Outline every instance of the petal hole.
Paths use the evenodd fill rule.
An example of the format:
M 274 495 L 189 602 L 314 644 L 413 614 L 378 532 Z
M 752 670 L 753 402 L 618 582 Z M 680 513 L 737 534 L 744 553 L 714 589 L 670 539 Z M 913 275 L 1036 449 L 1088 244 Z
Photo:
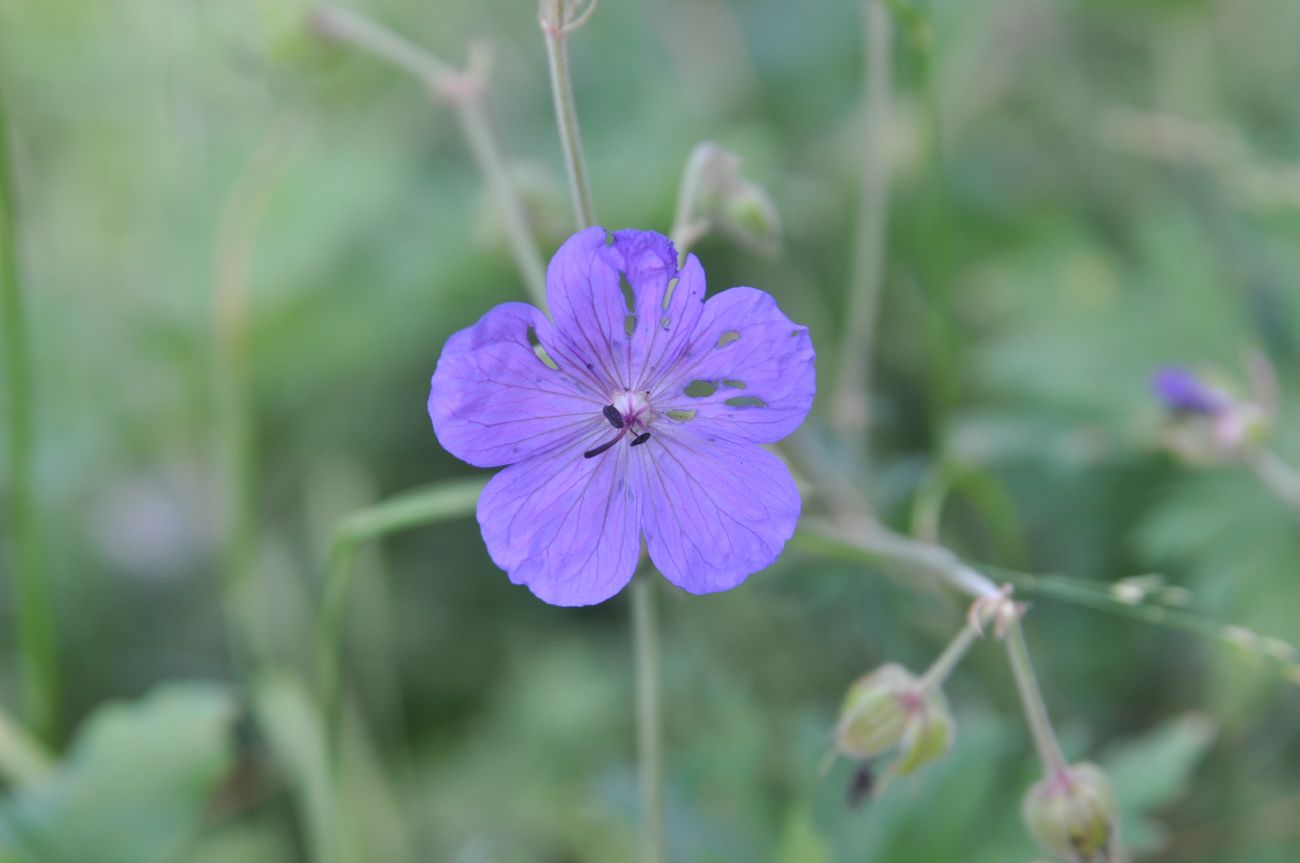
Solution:
M 540 361 L 552 370 L 558 370 L 558 366 L 555 362 L 549 355 L 540 341 L 535 329 L 530 326 L 527 331 L 527 338 L 535 354 Z

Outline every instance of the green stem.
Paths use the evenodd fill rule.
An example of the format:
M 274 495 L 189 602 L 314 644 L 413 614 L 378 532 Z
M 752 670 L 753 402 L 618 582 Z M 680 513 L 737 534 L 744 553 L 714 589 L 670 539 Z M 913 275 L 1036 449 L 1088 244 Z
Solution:
M 679 262 L 684 261 L 691 247 L 710 230 L 709 220 L 694 218 L 704 170 L 708 163 L 716 159 L 720 148 L 712 142 L 703 142 L 695 147 L 690 154 L 682 175 L 670 237 L 678 253 Z
M 454 109 L 466 144 L 502 214 L 509 250 L 533 301 L 542 309 L 546 308 L 544 266 L 533 237 L 526 208 L 517 190 L 504 149 L 493 127 L 485 105 L 486 73 L 485 64 L 471 62 L 471 69 L 463 72 L 378 24 L 350 10 L 328 5 L 317 8 L 310 21 L 317 33 L 367 52 L 403 70 L 421 82 L 433 98 L 448 104 Z
M 655 614 L 652 575 L 648 572 L 643 572 L 635 577 L 631 586 L 632 624 L 635 657 L 638 745 L 643 824 L 642 841 L 642 863 L 663 863 L 664 857 L 662 750 L 661 737 L 659 645 Z
M 594 207 L 583 152 L 571 78 L 567 35 L 579 22 L 570 21 L 565 10 L 565 0 L 542 0 L 541 27 L 545 39 L 555 115 L 569 179 L 571 196 L 579 229 L 595 224 Z M 594 1 L 583 18 L 594 8 Z
M 866 46 L 862 183 L 850 294 L 846 314 L 832 418 L 837 430 L 845 440 L 859 441 L 869 427 L 870 411 L 871 362 L 875 344 L 876 323 L 883 279 L 889 190 L 888 135 L 891 111 L 892 17 L 885 0 L 866 0 L 865 21 Z
M 965 655 L 972 644 L 980 633 L 968 622 L 959 632 L 940 655 L 924 673 L 918 683 L 918 688 L 925 692 L 940 687 L 951 672 Z
M 1046 776 L 1052 777 L 1062 774 L 1068 766 L 1055 735 L 1030 658 L 1028 649 L 1019 620 L 1013 617 L 1007 628 L 1005 640 L 1009 659 L 1028 725 Z
M 222 591 L 232 661 L 238 673 L 243 673 L 250 653 L 258 651 L 257 633 L 251 616 L 250 594 L 257 538 L 257 517 L 254 491 L 256 468 L 252 441 L 253 423 L 250 403 L 252 268 L 258 230 L 270 198 L 274 179 L 295 137 L 292 125 L 283 122 L 270 129 L 250 157 L 231 192 L 220 219 L 216 238 L 212 306 L 213 373 L 216 402 L 215 435 L 222 489 Z
M 8 504 L 17 598 L 19 658 L 27 717 L 39 736 L 48 742 L 56 737 L 59 718 L 59 671 L 50 586 L 44 576 L 40 547 L 41 527 L 34 480 L 35 440 L 35 416 L 30 352 L 18 254 L 18 205 L 11 163 L 9 130 L 2 97 L 0 97 L 0 312 L 3 316 L 3 351 L 6 370 L 8 461 Z
M 354 512 L 339 522 L 333 533 L 328 570 L 317 625 L 315 651 L 320 690 L 326 707 L 328 734 L 332 745 L 337 742 L 341 722 L 342 704 L 341 664 L 345 602 L 354 569 L 352 564 L 358 547 L 363 543 L 395 532 L 471 515 L 486 481 L 479 479 L 465 479 L 431 484 Z

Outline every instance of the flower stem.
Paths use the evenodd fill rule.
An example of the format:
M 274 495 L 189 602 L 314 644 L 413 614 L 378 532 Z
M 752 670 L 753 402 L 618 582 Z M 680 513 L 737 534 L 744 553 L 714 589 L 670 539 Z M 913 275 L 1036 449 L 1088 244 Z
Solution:
M 870 419 L 871 366 L 884 266 L 884 252 L 889 192 L 889 173 L 887 138 L 891 112 L 892 17 L 886 0 L 866 0 L 865 21 L 866 63 L 862 152 L 862 184 L 849 299 L 846 313 L 832 420 L 843 439 L 857 441 L 866 433 Z
M 257 545 L 256 476 L 250 389 L 252 344 L 251 337 L 252 267 L 258 231 L 277 175 L 296 136 L 294 127 L 287 120 L 270 129 L 250 156 L 229 195 L 219 221 L 216 240 L 212 297 L 213 380 L 216 397 L 215 440 L 221 482 L 222 588 L 231 659 L 237 673 L 247 672 L 246 662 L 258 648 L 256 628 L 251 617 L 251 589 Z
M 664 863 L 663 827 L 663 789 L 660 705 L 659 643 L 655 614 L 652 577 L 643 572 L 634 578 L 631 586 L 632 622 L 635 655 L 638 745 L 643 824 L 642 841 L 642 863 Z
M 1037 679 L 1033 669 L 1020 621 L 1013 617 L 1008 624 L 1005 639 L 1009 660 L 1025 714 L 1046 777 L 1056 776 L 1067 769 L 1067 764 L 1052 727 Z
M 38 735 L 47 742 L 54 738 L 58 728 L 59 674 L 54 622 L 49 585 L 43 573 L 40 542 L 41 530 L 34 480 L 35 432 L 31 361 L 18 256 L 16 185 L 11 170 L 9 127 L 0 97 L 0 312 L 3 316 L 3 349 L 7 397 L 8 481 L 8 503 L 13 552 L 12 570 L 16 581 L 19 658 L 27 717 Z
M 565 0 L 542 0 L 540 22 L 546 46 L 555 114 L 570 183 L 570 191 L 579 229 L 595 224 L 594 207 L 583 152 L 571 78 L 567 38 L 570 31 L 584 22 L 595 6 L 594 0 L 580 18 L 571 21 L 567 14 Z
M 361 49 L 403 70 L 421 82 L 432 97 L 451 106 L 455 111 L 465 141 L 503 216 L 509 250 L 531 297 L 538 306 L 545 309 L 545 270 L 532 234 L 528 215 L 511 174 L 504 150 L 490 120 L 485 103 L 486 68 L 485 55 L 481 50 L 472 57 L 469 70 L 461 71 L 360 14 L 339 7 L 326 5 L 318 8 L 311 17 L 312 28 L 320 35 Z
M 969 620 L 939 656 L 924 673 L 918 683 L 918 688 L 925 692 L 940 687 L 951 672 L 962 659 L 975 639 L 979 637 L 979 633 Z

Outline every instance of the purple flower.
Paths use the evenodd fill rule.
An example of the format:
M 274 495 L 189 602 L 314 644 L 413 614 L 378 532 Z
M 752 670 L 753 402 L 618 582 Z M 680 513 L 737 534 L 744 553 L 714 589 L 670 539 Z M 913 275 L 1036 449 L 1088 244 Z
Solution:
M 814 352 L 806 329 L 789 321 L 768 293 L 744 286 L 727 290 L 705 301 L 705 274 L 694 255 L 678 270 L 676 250 L 662 234 L 628 230 L 611 235 L 597 226 L 575 234 L 560 248 L 547 269 L 547 295 L 553 321 L 531 305 L 506 302 L 448 340 L 434 373 L 428 407 L 439 442 L 455 456 L 478 467 L 508 466 L 489 481 L 478 502 L 478 522 L 493 562 L 547 603 L 580 606 L 605 601 L 628 583 L 638 563 L 643 536 L 653 563 L 671 582 L 695 594 L 730 589 L 775 560 L 793 533 L 801 501 L 787 466 L 759 444 L 776 442 L 796 429 L 810 408 L 815 391 Z
M 1182 366 L 1168 366 L 1159 370 L 1153 375 L 1151 385 L 1154 395 L 1170 410 L 1183 413 L 1213 415 L 1219 414 L 1231 404 L 1228 395 L 1207 385 L 1189 368 Z

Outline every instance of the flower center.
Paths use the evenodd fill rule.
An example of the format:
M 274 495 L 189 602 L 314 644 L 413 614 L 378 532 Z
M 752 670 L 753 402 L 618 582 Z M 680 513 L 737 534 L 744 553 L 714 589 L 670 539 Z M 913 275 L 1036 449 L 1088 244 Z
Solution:
M 630 430 L 634 436 L 630 443 L 632 447 L 643 445 L 650 439 L 648 424 L 654 413 L 648 401 L 648 392 L 623 391 L 613 397 L 612 401 L 602 409 L 603 418 L 614 428 L 618 430 L 614 437 L 598 446 L 583 453 L 585 458 L 592 458 L 606 452 L 626 436 Z

